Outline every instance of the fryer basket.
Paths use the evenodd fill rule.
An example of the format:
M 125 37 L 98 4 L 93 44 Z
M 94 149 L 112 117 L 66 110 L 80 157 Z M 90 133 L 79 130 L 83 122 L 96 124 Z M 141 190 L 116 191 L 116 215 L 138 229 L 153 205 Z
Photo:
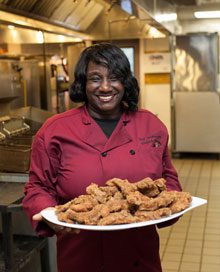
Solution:
M 30 163 L 30 161 L 31 147 L 27 145 L 18 145 L 0 144 L 0 171 L 11 172 L 17 172 L 24 173 L 28 172 Z

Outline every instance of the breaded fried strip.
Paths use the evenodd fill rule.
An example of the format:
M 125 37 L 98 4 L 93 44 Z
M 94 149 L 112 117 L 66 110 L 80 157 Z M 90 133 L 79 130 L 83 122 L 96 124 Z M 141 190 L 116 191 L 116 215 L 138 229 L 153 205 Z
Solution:
M 166 182 L 163 178 L 153 181 L 153 180 L 149 178 L 146 178 L 142 180 L 135 183 L 134 183 L 137 187 L 138 191 L 139 191 L 143 194 L 149 197 L 154 197 L 160 194 L 160 192 L 166 189 L 165 182 Z
M 109 186 L 115 185 L 120 190 L 124 196 L 126 196 L 130 193 L 135 191 L 138 188 L 134 185 L 136 184 L 131 183 L 127 180 L 122 180 L 117 178 L 113 178 L 115 179 L 112 179 L 106 182 L 106 185 Z
M 137 222 L 137 218 L 136 217 L 132 215 L 128 212 L 124 210 L 121 210 L 123 211 L 112 213 L 111 213 L 107 216 L 99 220 L 98 225 L 111 225 L 122 224 L 133 223 Z
M 74 221 L 68 218 L 68 216 L 66 212 L 61 212 L 57 214 L 57 217 L 59 221 L 70 223 L 74 223 Z
M 170 210 L 171 208 L 172 213 L 176 213 L 181 211 L 184 210 L 189 207 L 189 206 L 192 201 L 192 197 L 190 193 L 188 192 L 182 192 L 174 191 L 170 191 L 170 195 L 171 194 L 175 196 L 175 200 L 169 205 Z
M 63 212 L 67 210 L 71 204 L 73 200 L 70 201 L 62 205 L 59 205 L 55 206 L 55 211 L 57 215 L 59 212 Z
M 113 212 L 117 212 L 123 210 L 127 211 L 129 210 L 129 206 L 126 200 L 125 199 L 123 200 L 112 199 L 110 200 L 105 204 L 108 208 L 111 213 Z
M 115 186 L 99 186 L 100 190 L 106 193 L 107 194 L 107 198 L 109 198 L 113 196 L 118 192 L 119 192 L 118 188 Z
M 134 191 L 136 192 L 132 192 L 128 194 L 126 198 L 128 203 L 131 205 L 135 205 L 140 206 L 141 204 L 146 202 L 150 200 L 150 198 L 149 197 L 144 195 L 140 192 L 138 191 Z
M 58 214 L 60 212 L 64 212 L 68 209 L 71 209 L 75 211 L 87 211 L 91 210 L 94 206 L 98 204 L 97 200 L 92 197 L 93 196 L 87 195 L 82 195 L 70 201 L 65 204 L 61 205 L 58 205 L 54 208 L 56 208 L 56 214 Z
M 139 207 L 139 210 L 153 211 L 163 207 L 166 207 L 172 203 L 175 199 L 175 195 L 171 194 L 169 193 L 171 192 L 163 191 L 157 197 L 153 198 L 151 198 L 147 201 L 141 203 Z
M 160 208 L 160 209 L 153 211 L 139 211 L 141 210 L 136 211 L 135 215 L 138 219 L 139 222 L 151 220 L 154 220 L 159 219 L 164 216 L 168 216 L 171 215 L 172 212 L 171 211 L 169 208 Z
M 166 180 L 164 178 L 160 178 L 156 180 L 154 180 L 154 181 L 157 186 L 161 192 L 166 190 L 167 189 L 166 186 Z
M 107 199 L 108 194 L 102 190 L 101 190 L 97 184 L 93 183 L 87 187 L 86 190 L 87 194 L 92 196 L 100 203 L 105 203 Z
M 110 212 L 110 211 L 107 205 L 101 204 L 97 204 L 91 211 L 85 212 L 76 212 L 72 210 L 71 209 L 67 210 L 67 215 L 68 219 L 76 221 L 79 223 L 83 224 L 92 225 L 97 225 L 100 218 L 106 217 Z

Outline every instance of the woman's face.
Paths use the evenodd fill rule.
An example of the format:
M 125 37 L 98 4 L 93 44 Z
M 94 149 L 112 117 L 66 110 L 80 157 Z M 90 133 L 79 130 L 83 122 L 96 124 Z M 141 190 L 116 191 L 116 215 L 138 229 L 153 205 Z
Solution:
M 88 101 L 88 110 L 91 116 L 97 118 L 113 119 L 118 117 L 120 115 L 121 107 L 121 101 L 123 97 L 124 93 L 124 87 L 121 81 L 113 74 L 109 74 L 108 68 L 102 65 L 99 65 L 93 62 L 89 62 L 87 71 L 86 93 Z

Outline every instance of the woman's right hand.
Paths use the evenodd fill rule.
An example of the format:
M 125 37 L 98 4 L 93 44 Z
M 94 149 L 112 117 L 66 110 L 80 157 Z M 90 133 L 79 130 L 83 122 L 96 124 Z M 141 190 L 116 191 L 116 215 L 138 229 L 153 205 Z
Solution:
M 55 231 L 55 232 L 64 233 L 69 233 L 78 234 L 81 232 L 79 231 L 81 230 L 77 229 L 66 227 L 52 223 L 53 222 L 50 222 L 44 218 L 43 217 L 41 214 L 42 213 L 38 213 L 34 215 L 33 214 L 32 220 L 37 221 L 45 221 L 49 227 Z M 54 207 L 49 207 L 44 210 L 49 209 L 54 209 Z

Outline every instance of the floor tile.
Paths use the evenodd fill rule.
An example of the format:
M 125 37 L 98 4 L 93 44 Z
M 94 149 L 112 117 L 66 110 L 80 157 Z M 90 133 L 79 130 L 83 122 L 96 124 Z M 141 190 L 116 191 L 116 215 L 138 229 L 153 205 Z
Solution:
M 163 272 L 220 272 L 220 216 L 216 216 L 220 214 L 220 161 L 212 159 L 185 159 L 174 159 L 173 162 L 177 168 L 180 180 L 184 191 L 189 191 L 192 195 L 207 199 L 207 204 L 197 208 L 183 215 L 176 224 L 171 227 L 159 230 L 159 232 L 161 239 L 161 255 L 163 270 Z

